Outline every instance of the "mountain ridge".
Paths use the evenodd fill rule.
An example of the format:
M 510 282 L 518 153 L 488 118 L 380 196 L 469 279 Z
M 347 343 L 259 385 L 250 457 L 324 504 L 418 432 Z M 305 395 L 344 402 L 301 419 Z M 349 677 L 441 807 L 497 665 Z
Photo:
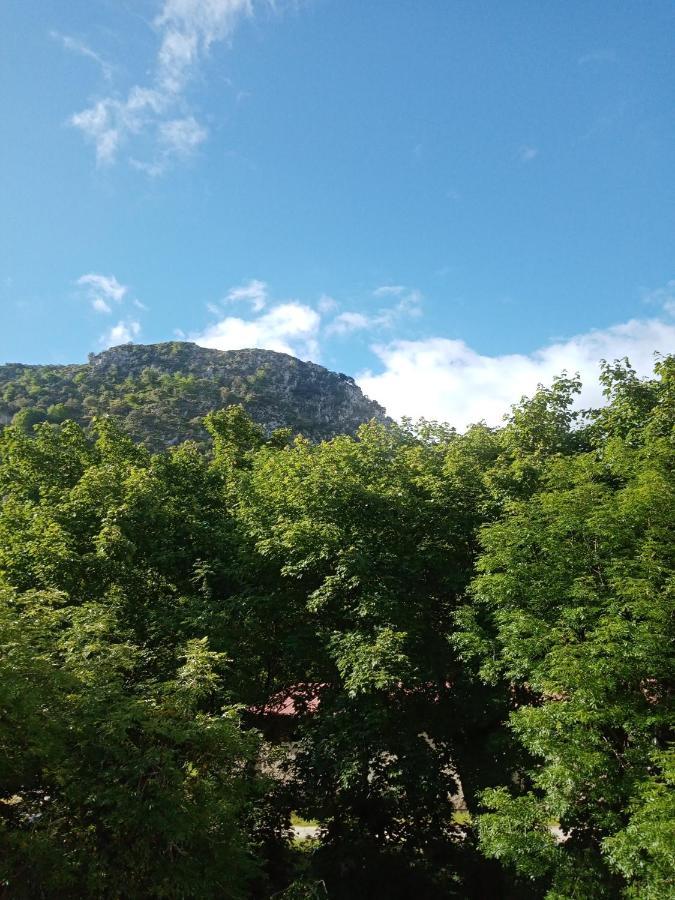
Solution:
M 225 351 L 202 347 L 190 342 L 174 341 L 151 344 L 123 344 L 89 356 L 87 363 L 58 365 L 10 363 L 0 365 L 0 425 L 14 421 L 28 428 L 40 421 L 58 422 L 71 417 L 86 428 L 95 416 L 112 415 L 118 418 L 134 439 L 155 450 L 187 440 L 208 440 L 200 421 L 209 411 L 240 403 L 267 433 L 284 426 L 315 441 L 353 433 L 366 420 L 388 421 L 384 407 L 365 396 L 352 377 L 277 351 L 254 348 Z

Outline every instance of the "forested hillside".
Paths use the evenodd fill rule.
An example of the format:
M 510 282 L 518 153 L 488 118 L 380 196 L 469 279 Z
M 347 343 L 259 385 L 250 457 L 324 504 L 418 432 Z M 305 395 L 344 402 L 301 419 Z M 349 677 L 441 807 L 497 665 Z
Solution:
M 385 421 L 384 408 L 366 398 L 351 378 L 281 353 L 262 350 L 218 351 L 182 341 L 151 345 L 124 344 L 89 357 L 88 364 L 56 366 L 12 364 L 0 365 L 0 425 L 13 422 L 27 430 L 39 422 L 60 423 L 70 418 L 87 429 L 96 416 L 113 415 L 128 434 L 151 449 L 163 449 L 189 439 L 203 442 L 209 438 L 201 420 L 211 411 L 235 404 L 243 405 L 252 419 L 262 425 L 266 433 L 283 426 L 316 441 L 345 433 L 354 433 L 360 424 L 373 419 Z
M 675 819 L 671 697 L 673 624 L 675 359 L 670 357 L 644 382 L 624 363 L 604 366 L 605 407 L 580 417 L 571 410 L 579 383 L 564 376 L 514 407 L 500 430 L 477 424 L 462 434 L 434 423 L 401 426 L 376 420 L 322 443 L 259 427 L 238 405 L 207 415 L 208 446 L 189 441 L 154 454 L 106 417 L 91 420 L 9 424 L 0 435 L 0 889 L 18 898 L 509 898 L 665 898 L 675 896 Z M 318 837 L 300 843 L 292 835 L 291 816 L 318 823 Z M 143 367 L 127 387 L 141 418 Z M 115 385 L 95 363 L 81 377 Z

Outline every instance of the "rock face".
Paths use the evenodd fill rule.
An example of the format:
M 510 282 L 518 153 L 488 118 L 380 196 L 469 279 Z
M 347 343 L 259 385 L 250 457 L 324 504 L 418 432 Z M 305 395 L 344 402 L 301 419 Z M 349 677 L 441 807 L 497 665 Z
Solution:
M 206 440 L 206 434 L 199 420 L 211 410 L 241 403 L 266 432 L 286 426 L 316 442 L 343 433 L 354 433 L 360 424 L 371 419 L 387 421 L 383 407 L 365 397 L 352 378 L 282 353 L 256 349 L 224 351 L 203 348 L 188 342 L 171 342 L 151 345 L 122 345 L 91 356 L 85 365 L 45 366 L 10 364 L 0 366 L 0 420 L 5 422 L 18 413 L 24 419 L 58 421 L 71 417 L 86 427 L 95 415 L 115 414 L 134 438 L 155 450 L 189 439 Z

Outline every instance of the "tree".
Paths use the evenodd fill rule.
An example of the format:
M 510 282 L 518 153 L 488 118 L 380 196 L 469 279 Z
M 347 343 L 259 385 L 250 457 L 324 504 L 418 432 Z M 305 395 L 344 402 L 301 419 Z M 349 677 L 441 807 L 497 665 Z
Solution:
M 454 612 L 473 571 L 477 532 L 487 491 L 482 472 L 483 460 L 497 452 L 493 434 L 481 427 L 462 440 L 451 430 L 425 428 L 420 432 L 372 424 L 362 427 L 355 439 L 343 436 L 317 446 L 299 438 L 290 447 L 263 446 L 238 465 L 238 516 L 265 563 L 270 591 L 251 598 L 247 621 L 265 637 L 252 640 L 251 666 L 256 658 L 269 696 L 296 691 L 298 737 L 289 771 L 291 803 L 325 824 L 322 848 L 316 859 L 317 873 L 326 879 L 332 896 L 469 895 L 473 854 L 465 828 L 454 821 L 450 795 L 460 795 L 460 780 L 470 804 L 477 786 L 492 782 L 507 749 L 496 733 L 504 711 L 503 692 L 489 690 L 467 675 L 448 639 Z M 304 689 L 319 692 L 319 709 L 307 709 L 302 702 Z M 231 469 L 232 451 L 216 441 L 216 467 L 222 459 Z
M 531 495 L 507 501 L 502 519 L 483 528 L 480 573 L 471 586 L 476 607 L 466 607 L 460 617 L 464 630 L 457 640 L 465 659 L 478 658 L 486 681 L 504 680 L 513 695 L 511 729 L 531 756 L 529 765 L 515 772 L 509 785 L 482 794 L 487 812 L 479 819 L 480 844 L 487 855 L 501 860 L 527 876 L 543 879 L 547 897 L 654 896 L 673 880 L 673 807 L 664 799 L 671 768 L 668 737 L 673 718 L 669 704 L 674 586 L 672 517 L 675 497 L 673 478 L 673 358 L 658 365 L 659 379 L 647 384 L 637 383 L 630 371 L 618 365 L 604 370 L 610 405 L 595 416 L 589 432 L 594 445 L 590 451 L 549 455 Z M 564 841 L 555 841 L 550 824 L 558 822 Z M 646 812 L 653 800 L 654 819 Z
M 326 888 L 331 897 L 587 898 L 668 896 L 673 886 L 673 753 L 669 743 L 673 585 L 673 444 L 675 364 L 671 357 L 657 363 L 657 378 L 642 382 L 624 362 L 605 366 L 602 376 L 608 403 L 601 411 L 574 412 L 578 380 L 564 376 L 515 407 L 502 430 L 476 425 L 463 435 L 435 423 L 363 426 L 357 435 L 314 444 L 283 429 L 269 436 L 237 406 L 208 416 L 211 449 L 190 442 L 154 455 L 105 417 L 92 422 L 89 434 L 70 421 L 6 427 L 0 436 L 0 882 L 10 897 L 312 896 Z M 159 391 L 172 402 L 194 387 L 190 379 L 147 373 L 130 387 L 135 414 Z M 321 842 L 299 862 L 287 841 L 292 810 L 321 822 Z M 255 729 L 272 735 L 268 712 L 285 708 L 293 746 L 271 746 Z M 29 397 L 38 396 L 44 373 L 14 379 Z
M 94 446 L 74 423 L 38 426 L 31 438 L 15 427 L 0 435 L 0 587 L 0 644 L 3 648 L 0 678 L 0 796 L 2 880 L 11 896 L 243 897 L 257 869 L 248 823 L 251 802 L 261 792 L 254 766 L 258 743 L 254 732 L 241 730 L 237 705 L 237 681 L 227 652 L 228 630 L 222 607 L 235 585 L 236 535 L 217 491 L 221 481 L 193 445 L 154 458 L 134 444 L 109 421 L 101 421 Z
M 172 676 L 160 680 L 147 675 L 153 656 L 124 632 L 112 611 L 101 604 L 70 605 L 67 596 L 54 592 L 15 593 L 5 589 L 0 595 L 0 637 L 4 650 L 0 663 L 0 873 L 0 882 L 11 897 L 245 897 L 247 881 L 256 870 L 238 820 L 250 794 L 244 764 L 256 753 L 255 735 L 240 731 L 236 709 L 219 709 L 218 696 L 224 659 L 209 650 L 206 640 L 193 640 L 175 651 Z

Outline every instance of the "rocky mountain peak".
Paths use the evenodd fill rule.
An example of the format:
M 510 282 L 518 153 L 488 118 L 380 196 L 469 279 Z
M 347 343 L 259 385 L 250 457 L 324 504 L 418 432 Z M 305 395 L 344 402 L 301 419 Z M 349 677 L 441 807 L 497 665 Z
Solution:
M 85 425 L 96 415 L 109 414 L 117 416 L 134 438 L 155 449 L 189 439 L 206 440 L 200 421 L 209 411 L 240 403 L 267 432 L 285 426 L 314 440 L 328 439 L 340 433 L 354 433 L 360 424 L 368 420 L 388 421 L 383 407 L 366 397 L 351 377 L 279 352 L 254 348 L 224 351 L 205 348 L 189 342 L 174 341 L 147 345 L 127 343 L 90 356 L 84 365 L 52 366 L 0 365 L 0 413 L 6 420 L 27 407 L 52 419 L 71 417 Z

